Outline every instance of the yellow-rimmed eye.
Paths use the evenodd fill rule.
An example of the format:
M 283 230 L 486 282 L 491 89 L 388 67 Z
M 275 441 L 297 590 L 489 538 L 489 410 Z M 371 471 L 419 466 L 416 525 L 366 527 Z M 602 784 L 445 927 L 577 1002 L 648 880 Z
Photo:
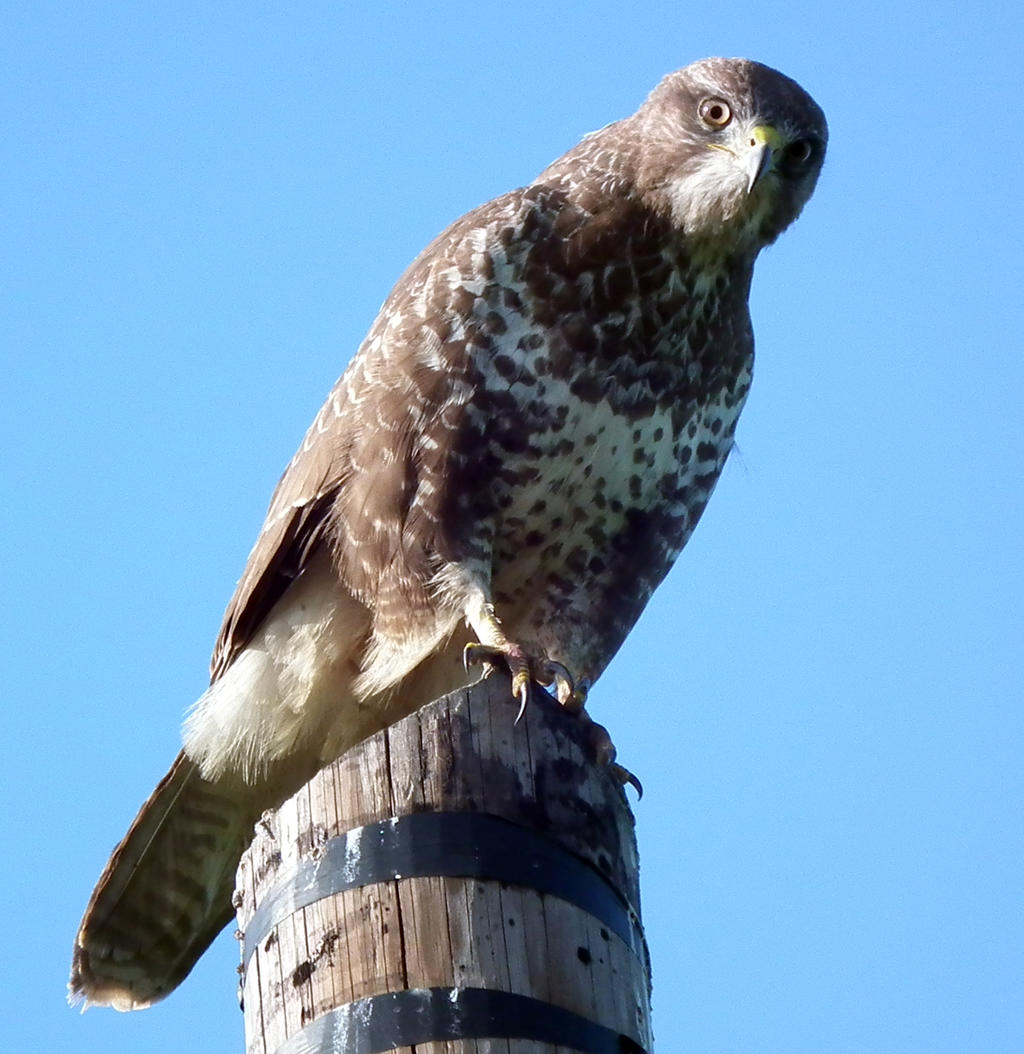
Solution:
M 732 112 L 728 103 L 720 98 L 706 98 L 699 104 L 699 115 L 706 125 L 715 129 L 724 128 L 732 118 Z

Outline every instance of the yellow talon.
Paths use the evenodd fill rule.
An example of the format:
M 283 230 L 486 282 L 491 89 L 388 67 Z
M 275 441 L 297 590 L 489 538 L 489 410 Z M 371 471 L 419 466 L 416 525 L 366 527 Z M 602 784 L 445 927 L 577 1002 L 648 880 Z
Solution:
M 553 685 L 559 702 L 573 713 L 580 708 L 574 701 L 576 697 L 575 683 L 569 671 L 563 664 L 545 658 L 533 659 L 524 653 L 519 646 L 507 641 L 496 644 L 473 642 L 467 643 L 463 650 L 463 662 L 467 672 L 472 664 L 481 663 L 492 668 L 500 663 L 507 666 L 511 674 L 511 691 L 520 704 L 516 724 L 520 721 L 528 704 L 530 682 L 534 681 L 545 687 Z
M 507 666 L 511 675 L 511 692 L 520 705 L 514 723 L 518 726 L 528 707 L 531 680 L 545 687 L 553 686 L 558 701 L 567 712 L 579 715 L 589 726 L 589 736 L 599 765 L 607 767 L 612 777 L 622 786 L 629 784 L 635 788 L 639 797 L 643 797 L 643 788 L 638 778 L 627 769 L 615 762 L 615 749 L 605 728 L 589 718 L 584 709 L 590 683 L 586 678 L 576 682 L 567 668 L 555 660 L 531 658 L 516 644 L 503 639 L 498 643 L 469 642 L 463 648 L 463 663 L 468 672 L 471 665 L 480 663 L 491 669 L 500 664 Z
M 478 663 L 487 666 L 493 666 L 492 659 L 494 658 L 493 649 L 476 642 L 469 642 L 464 646 L 463 653 L 463 663 L 467 673 L 471 666 Z
M 567 711 L 574 714 L 580 713 L 583 709 L 587 700 L 590 684 L 589 679 L 582 679 L 574 684 L 571 694 L 564 700 L 560 700 Z

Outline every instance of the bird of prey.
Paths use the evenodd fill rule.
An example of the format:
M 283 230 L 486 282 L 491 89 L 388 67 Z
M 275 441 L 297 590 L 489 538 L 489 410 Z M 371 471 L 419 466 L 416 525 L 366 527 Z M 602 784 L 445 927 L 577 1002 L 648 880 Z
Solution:
M 70 997 L 123 1010 L 145 1007 L 172 991 L 230 917 L 234 871 L 258 819 L 346 749 L 431 700 L 468 682 L 464 657 L 510 671 L 512 694 L 524 698 L 530 681 L 552 686 L 568 706 L 579 706 L 580 686 L 599 677 L 692 533 L 726 461 L 751 379 L 753 340 L 747 302 L 755 259 L 797 216 L 815 188 L 827 144 L 823 112 L 795 81 L 754 61 L 715 58 L 700 61 L 665 77 L 635 113 L 588 136 L 529 183 L 469 212 L 439 235 L 404 272 L 283 475 L 224 620 L 213 655 L 211 684 L 185 720 L 184 749 L 142 809 L 99 880 L 74 943 Z

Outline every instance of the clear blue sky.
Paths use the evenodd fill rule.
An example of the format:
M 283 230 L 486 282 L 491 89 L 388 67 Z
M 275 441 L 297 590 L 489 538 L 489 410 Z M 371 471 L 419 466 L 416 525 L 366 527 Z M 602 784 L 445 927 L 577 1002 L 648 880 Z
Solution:
M 0 14 L 0 243 L 3 728 L 4 949 L 0 980 L 5 1049 L 74 1052 L 242 1050 L 230 933 L 165 1004 L 131 1017 L 64 1006 L 68 953 L 82 907 L 109 851 L 176 751 L 181 712 L 201 692 L 218 623 L 281 469 L 399 273 L 430 237 L 468 208 L 530 178 L 585 133 L 633 110 L 663 73 L 707 54 L 747 55 L 783 69 L 817 96 L 833 133 L 825 173 L 804 218 L 760 260 L 752 298 L 759 366 L 734 457 L 693 541 L 591 699 L 648 790 L 637 813 L 646 925 L 653 955 L 655 1029 L 661 1054 L 878 1054 L 1024 1051 L 1024 749 L 1021 499 L 1024 368 L 1022 27 L 1014 4 L 635 3 L 545 4 L 57 4 L 34 0 Z

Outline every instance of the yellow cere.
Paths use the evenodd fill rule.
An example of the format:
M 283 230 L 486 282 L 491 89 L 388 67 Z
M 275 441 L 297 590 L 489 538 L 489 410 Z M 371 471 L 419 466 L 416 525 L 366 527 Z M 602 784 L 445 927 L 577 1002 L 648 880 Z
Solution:
M 751 132 L 752 139 L 759 143 L 768 145 L 772 150 L 776 150 L 780 148 L 784 145 L 783 139 L 773 127 L 768 125 L 758 125 L 753 128 Z

